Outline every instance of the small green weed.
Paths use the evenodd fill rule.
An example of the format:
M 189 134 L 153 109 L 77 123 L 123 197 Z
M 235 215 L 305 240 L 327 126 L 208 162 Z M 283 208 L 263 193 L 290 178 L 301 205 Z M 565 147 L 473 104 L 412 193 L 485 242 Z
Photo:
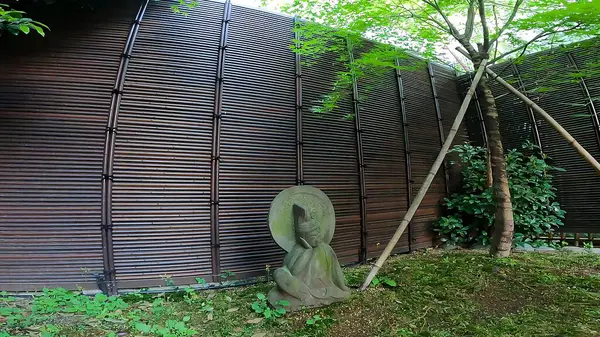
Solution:
M 235 273 L 228 270 L 223 270 L 221 274 L 220 275 L 221 279 L 226 280 L 230 279 L 231 278 L 235 277 L 236 274 Z
M 22 309 L 14 307 L 0 307 L 0 316 L 4 317 L 4 318 L 6 322 L 7 326 L 17 326 L 24 318 Z
M 449 332 L 445 331 L 428 331 L 424 333 L 416 333 L 409 329 L 404 328 L 398 329 L 397 332 L 398 337 L 426 337 L 424 336 L 431 337 L 450 337 L 454 336 Z
M 213 303 L 211 300 L 207 300 L 200 303 L 200 309 L 202 312 L 206 312 L 208 315 L 209 319 L 212 319 L 213 314 L 214 310 Z
M 183 289 L 184 294 L 183 297 L 183 301 L 191 305 L 195 305 L 199 306 L 200 311 L 208 314 L 209 321 L 210 319 L 211 321 L 214 313 L 214 309 L 212 300 L 208 300 L 201 296 L 199 294 L 194 288 L 188 286 Z
M 52 324 L 47 324 L 40 329 L 41 333 L 41 337 L 54 337 L 59 336 L 60 330 L 58 327 Z M 65 336 L 63 335 L 61 335 L 61 337 Z
M 183 299 L 186 303 L 191 304 L 192 304 L 197 301 L 200 297 L 194 288 L 193 288 L 189 286 L 183 289 L 184 294 L 183 295 Z
M 164 275 L 160 275 L 161 280 L 164 282 L 165 286 L 172 287 L 170 286 L 174 286 L 175 283 L 174 282 L 171 275 L 165 274 Z
M 334 319 L 327 315 L 321 315 L 317 314 L 314 315 L 306 321 L 306 330 L 311 333 L 311 336 L 326 336 L 326 330 L 335 323 Z
M 183 289 L 183 298 L 182 296 L 184 302 L 190 305 L 199 305 L 201 311 L 211 314 L 214 310 L 211 300 L 207 300 L 202 296 L 200 296 L 199 292 L 189 286 L 184 288 Z
M 514 267 L 518 265 L 518 261 L 514 259 L 509 257 L 504 257 L 506 258 L 499 258 L 494 260 L 495 265 L 501 267 Z
M 163 316 L 168 314 L 169 307 L 165 305 L 165 301 L 164 299 L 159 297 L 159 298 L 154 299 L 152 303 L 151 312 L 154 316 L 159 317 Z
M 375 287 L 382 285 L 390 287 L 397 287 L 397 282 L 388 276 L 382 275 L 383 276 L 378 276 L 373 279 L 371 283 L 372 286 Z
M 1 291 L 0 294 L 0 302 L 11 302 L 15 300 L 15 297 L 11 296 L 8 295 L 8 292 L 4 291 Z
M 560 278 L 558 276 L 547 273 L 544 273 L 538 276 L 538 280 L 540 283 L 549 284 L 559 282 Z
M 167 320 L 165 325 L 155 324 L 148 324 L 141 322 L 135 322 L 134 325 L 136 331 L 146 334 L 151 334 L 155 336 L 162 337 L 184 337 L 196 335 L 198 332 L 195 330 L 191 329 L 186 326 L 186 323 L 190 321 L 190 316 L 184 316 L 182 321 L 172 320 Z
M 256 313 L 261 314 L 265 318 L 269 320 L 273 320 L 277 318 L 282 317 L 286 312 L 285 306 L 289 306 L 289 301 L 281 300 L 276 303 L 275 308 L 271 308 L 268 303 L 265 295 L 261 293 L 257 293 L 257 301 L 254 301 L 251 306 Z
M 139 309 L 132 310 L 128 316 L 130 328 L 138 332 L 158 337 L 186 337 L 196 335 L 197 331 L 190 328 L 186 325 L 191 319 L 191 316 L 187 315 L 180 320 L 171 318 L 177 316 L 174 308 L 165 296 L 161 295 L 153 300 L 150 311 L 151 315 L 149 315 Z M 190 292 L 186 291 L 183 297 L 190 296 Z
M 348 269 L 345 274 L 345 280 L 347 285 L 350 286 L 357 287 L 361 285 L 364 280 L 366 276 L 366 272 L 362 269 L 357 268 L 355 269 Z

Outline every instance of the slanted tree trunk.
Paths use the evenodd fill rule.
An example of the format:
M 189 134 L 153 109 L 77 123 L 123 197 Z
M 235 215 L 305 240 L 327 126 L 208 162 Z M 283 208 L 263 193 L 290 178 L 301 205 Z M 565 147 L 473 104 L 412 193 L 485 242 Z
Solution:
M 483 76 L 479 85 L 481 101 L 480 102 L 484 117 L 484 122 L 487 128 L 492 174 L 493 180 L 494 198 L 496 205 L 494 228 L 490 252 L 491 256 L 502 257 L 510 256 L 514 227 L 513 212 L 507 174 L 503 147 L 500 134 L 498 112 L 493 94 L 489 85 L 489 77 Z

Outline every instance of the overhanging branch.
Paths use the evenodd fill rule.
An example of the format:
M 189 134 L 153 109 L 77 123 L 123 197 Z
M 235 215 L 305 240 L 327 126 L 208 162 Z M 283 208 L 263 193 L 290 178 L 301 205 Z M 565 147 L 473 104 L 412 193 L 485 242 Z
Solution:
M 463 34 L 464 38 L 468 41 L 470 41 L 473 33 L 474 25 L 474 19 L 475 15 L 474 10 L 474 1 L 470 0 L 472 1 L 469 1 L 469 8 L 468 8 L 466 24 L 465 33 Z
M 525 0 L 517 0 L 513 8 L 509 17 L 501 29 L 497 32 L 495 38 L 489 43 L 493 44 L 497 42 L 500 37 L 509 26 L 511 24 L 515 17 L 518 12 L 519 8 L 523 2 Z
M 497 13 L 496 9 L 496 5 L 494 4 L 492 8 L 493 13 L 494 17 L 495 30 L 498 32 L 499 31 L 498 28 L 499 27 Z M 494 58 L 498 57 L 497 56 L 498 48 L 498 40 L 497 38 L 493 40 L 492 40 L 491 44 L 494 45 Z
M 408 13 L 407 17 L 414 19 L 423 23 L 435 29 L 440 30 L 444 32 L 452 35 L 452 32 L 440 22 L 431 16 L 425 17 L 418 15 L 413 11 L 410 9 L 399 3 L 399 7 L 407 13 Z
M 497 62 L 497 61 L 521 50 L 521 54 L 518 57 L 522 56 L 530 45 L 535 42 L 545 37 L 549 36 L 553 34 L 562 33 L 574 30 L 580 27 L 582 23 L 579 23 L 574 26 L 560 30 L 554 31 L 547 31 L 540 33 L 526 43 L 507 52 L 502 54 L 490 61 L 490 64 Z
M 479 13 L 482 27 L 483 37 L 483 50 L 489 50 L 490 44 L 489 27 L 488 29 L 486 18 L 485 7 L 484 0 L 478 0 L 479 6 Z
M 452 35 L 457 39 L 461 38 L 460 32 L 458 30 L 452 23 L 447 16 L 443 11 L 438 4 L 436 0 L 431 1 L 429 0 L 423 0 L 423 2 L 430 6 L 434 9 L 440 14 L 447 25 Z
M 423 0 L 423 2 L 427 4 L 440 14 L 444 21 L 447 25 L 452 36 L 468 51 L 471 56 L 470 58 L 475 57 L 478 53 L 468 39 L 466 39 L 464 35 L 461 35 L 457 28 L 451 22 L 448 17 L 443 11 L 437 2 L 437 0 Z

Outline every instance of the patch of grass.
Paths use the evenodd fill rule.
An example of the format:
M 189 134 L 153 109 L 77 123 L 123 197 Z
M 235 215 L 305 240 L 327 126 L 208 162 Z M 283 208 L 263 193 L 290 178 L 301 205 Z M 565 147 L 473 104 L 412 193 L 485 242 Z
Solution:
M 362 336 L 399 337 L 429 336 L 433 337 L 470 336 L 600 336 L 600 259 L 598 255 L 563 252 L 555 254 L 519 253 L 503 259 L 492 259 L 483 252 L 456 252 L 428 251 L 424 253 L 398 256 L 390 260 L 381 271 L 380 279 L 394 280 L 395 287 L 372 287 L 364 292 L 353 291 L 348 301 L 323 308 L 309 309 L 269 319 L 251 307 L 258 294 L 266 294 L 274 284 L 266 283 L 247 287 L 222 290 L 193 291 L 190 287 L 178 294 L 148 295 L 129 295 L 118 298 L 89 297 L 57 289 L 30 300 L 0 297 L 0 336 L 86 337 L 91 336 L 115 336 L 123 331 L 131 336 L 181 337 L 186 336 L 234 336 L 241 337 L 262 336 L 308 337 L 321 336 L 344 337 Z M 353 287 L 360 286 L 370 267 L 363 267 L 345 269 L 346 282 Z

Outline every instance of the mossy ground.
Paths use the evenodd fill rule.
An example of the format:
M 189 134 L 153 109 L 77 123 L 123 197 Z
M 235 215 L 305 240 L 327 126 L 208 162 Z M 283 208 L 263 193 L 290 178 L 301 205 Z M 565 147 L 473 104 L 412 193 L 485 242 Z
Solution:
M 256 324 L 247 321 L 262 317 L 251 309 L 251 305 L 256 299 L 256 293 L 267 293 L 273 284 L 263 284 L 247 287 L 213 291 L 201 291 L 193 301 L 185 301 L 179 296 L 162 296 L 161 313 L 153 320 L 161 325 L 168 320 L 182 320 L 184 316 L 189 316 L 186 326 L 196 331 L 196 336 L 330 336 L 338 337 L 375 336 L 600 336 L 600 256 L 591 254 L 565 253 L 546 254 L 540 253 L 515 253 L 511 258 L 492 259 L 483 252 L 463 251 L 456 252 L 428 251 L 427 252 L 393 257 L 380 273 L 398 282 L 396 288 L 376 287 L 364 292 L 353 291 L 351 298 L 346 302 L 319 309 L 312 309 L 288 314 L 274 320 L 263 319 Z M 81 315 L 58 312 L 40 320 L 37 324 L 53 323 L 60 331 L 55 335 L 72 337 L 106 336 L 111 332 L 131 336 L 159 336 L 163 335 L 139 333 L 129 322 L 92 318 Z M 123 317 L 137 309 L 137 315 L 157 315 L 152 309 L 153 298 L 134 298 L 128 297 L 129 305 Z M 348 285 L 358 287 L 368 271 L 368 266 L 345 269 Z M 41 336 L 39 325 L 16 331 L 10 331 L 12 335 Z M 314 327 L 305 323 L 315 315 L 331 318 Z M 212 301 L 213 314 L 200 310 L 205 301 Z M 26 309 L 28 303 L 22 301 L 18 305 Z M 0 306 L 16 304 L 0 302 Z

